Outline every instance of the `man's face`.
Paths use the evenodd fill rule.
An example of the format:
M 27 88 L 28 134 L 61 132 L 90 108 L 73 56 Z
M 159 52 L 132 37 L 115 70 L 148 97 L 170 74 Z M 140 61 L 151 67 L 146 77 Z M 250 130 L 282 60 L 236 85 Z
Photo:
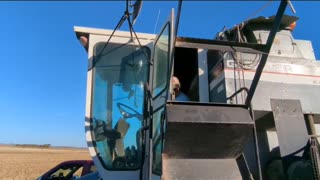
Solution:
M 173 77 L 172 80 L 173 88 L 173 90 L 177 96 L 178 92 L 179 94 L 180 88 L 180 84 L 179 80 L 175 77 Z

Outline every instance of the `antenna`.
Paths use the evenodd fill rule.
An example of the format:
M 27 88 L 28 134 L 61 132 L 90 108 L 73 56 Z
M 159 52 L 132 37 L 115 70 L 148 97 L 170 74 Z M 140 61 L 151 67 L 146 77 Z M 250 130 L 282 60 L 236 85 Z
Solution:
M 160 14 L 160 9 L 159 9 L 157 18 L 156 23 L 154 29 L 154 33 L 155 35 L 157 25 L 158 23 L 159 18 Z

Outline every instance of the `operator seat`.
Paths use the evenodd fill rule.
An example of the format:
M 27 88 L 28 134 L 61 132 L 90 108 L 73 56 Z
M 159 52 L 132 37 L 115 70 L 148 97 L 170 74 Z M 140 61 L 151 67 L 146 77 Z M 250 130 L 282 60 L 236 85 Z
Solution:
M 118 139 L 116 139 L 115 146 L 115 150 L 117 157 L 123 157 L 125 156 L 124 139 L 125 136 L 130 126 L 130 124 L 125 121 L 127 120 L 123 119 L 119 119 L 115 127 L 116 131 L 120 133 L 121 135 L 122 136 Z

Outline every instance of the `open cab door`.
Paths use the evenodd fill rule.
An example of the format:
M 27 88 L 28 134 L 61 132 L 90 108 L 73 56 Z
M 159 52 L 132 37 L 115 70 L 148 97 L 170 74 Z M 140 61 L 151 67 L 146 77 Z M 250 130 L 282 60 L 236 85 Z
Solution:
M 152 179 L 160 179 L 162 172 L 162 160 L 163 138 L 163 132 L 165 117 L 165 108 L 166 102 L 169 96 L 170 82 L 172 72 L 174 40 L 174 26 L 173 22 L 174 16 L 174 10 L 172 9 L 171 13 L 168 19 L 163 26 L 160 32 L 156 38 L 154 44 L 153 54 L 150 67 L 149 82 L 150 102 L 149 106 L 150 116 L 150 126 L 149 137 L 147 134 L 147 139 L 149 139 L 149 149 L 150 155 L 149 164 L 144 168 L 148 169 L 148 174 L 152 176 Z

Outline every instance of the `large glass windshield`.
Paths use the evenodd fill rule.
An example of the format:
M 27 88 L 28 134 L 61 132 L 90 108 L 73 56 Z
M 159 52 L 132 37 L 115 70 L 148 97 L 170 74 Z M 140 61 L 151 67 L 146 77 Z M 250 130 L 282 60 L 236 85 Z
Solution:
M 93 90 L 92 113 L 92 129 L 94 144 L 96 150 L 99 158 L 105 168 L 111 170 L 122 169 L 137 169 L 141 167 L 142 151 L 142 134 L 141 130 L 143 118 L 144 103 L 144 83 L 148 81 L 150 49 L 146 47 L 141 48 L 138 46 L 130 44 L 109 44 L 105 47 L 105 43 L 97 43 L 94 49 L 94 52 L 96 57 L 96 61 L 94 69 Z

